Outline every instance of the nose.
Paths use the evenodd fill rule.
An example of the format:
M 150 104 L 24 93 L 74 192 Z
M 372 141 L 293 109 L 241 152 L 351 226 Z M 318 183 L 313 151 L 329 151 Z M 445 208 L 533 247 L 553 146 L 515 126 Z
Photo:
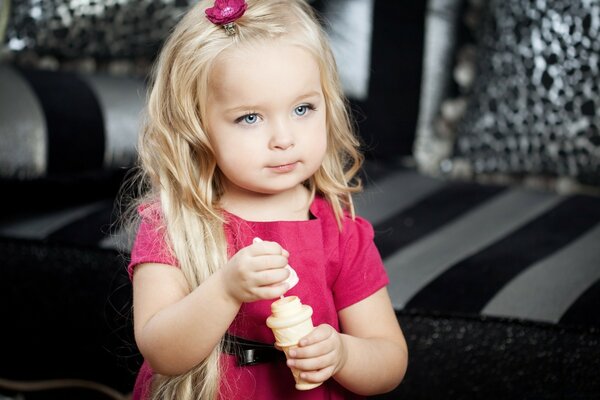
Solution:
M 278 150 L 285 150 L 290 148 L 294 146 L 294 136 L 291 125 L 285 121 L 275 121 L 272 127 L 271 135 L 270 140 L 270 148 Z

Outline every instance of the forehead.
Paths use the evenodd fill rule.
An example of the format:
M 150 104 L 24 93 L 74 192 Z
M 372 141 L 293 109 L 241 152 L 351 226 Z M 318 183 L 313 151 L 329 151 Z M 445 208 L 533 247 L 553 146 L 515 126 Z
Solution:
M 320 69 L 315 57 L 307 50 L 297 45 L 278 41 L 262 42 L 235 47 L 228 49 L 219 55 L 209 76 L 210 95 L 220 99 L 243 101 L 247 101 L 257 97 L 279 94 L 290 94 L 321 90 Z

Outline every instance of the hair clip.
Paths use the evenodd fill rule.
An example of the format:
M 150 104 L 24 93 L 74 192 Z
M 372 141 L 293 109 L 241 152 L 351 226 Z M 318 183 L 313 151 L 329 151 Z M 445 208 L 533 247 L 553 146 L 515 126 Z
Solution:
M 247 6 L 245 0 L 215 0 L 214 6 L 205 10 L 206 17 L 213 23 L 217 25 L 221 25 L 225 30 L 228 35 L 232 35 L 236 34 L 235 22 L 234 21 L 238 19 L 245 13 Z

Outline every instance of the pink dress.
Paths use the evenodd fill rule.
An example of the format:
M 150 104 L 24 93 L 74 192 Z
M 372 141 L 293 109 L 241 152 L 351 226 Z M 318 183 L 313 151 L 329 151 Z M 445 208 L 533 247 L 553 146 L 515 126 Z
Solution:
M 313 322 L 315 326 L 326 323 L 339 330 L 338 311 L 362 300 L 387 285 L 388 279 L 379 254 L 373 242 L 373 230 L 371 224 L 357 216 L 354 221 L 347 215 L 343 221 L 343 228 L 340 232 L 330 205 L 322 197 L 317 197 L 309 208 L 313 218 L 304 221 L 250 222 L 228 213 L 225 228 L 230 256 L 252 243 L 253 238 L 258 237 L 264 240 L 277 242 L 290 253 L 289 263 L 298 274 L 299 283 L 285 295 L 295 295 L 313 308 Z M 220 398 L 237 400 L 264 399 L 316 400 L 325 399 L 357 399 L 362 397 L 350 393 L 331 379 L 315 389 L 307 391 L 295 390 L 292 373 L 283 360 L 238 367 L 234 356 L 222 355 L 223 371 Z M 141 263 L 152 262 L 164 263 L 176 266 L 177 262 L 169 253 L 165 246 L 162 234 L 157 228 L 156 213 L 142 212 L 143 218 L 132 250 L 129 271 L 131 276 L 135 266 Z M 274 343 L 274 336 L 264 322 L 270 314 L 271 300 L 243 304 L 227 332 L 240 337 L 269 344 Z M 153 372 L 145 362 L 138 375 L 134 392 L 134 399 L 144 399 Z

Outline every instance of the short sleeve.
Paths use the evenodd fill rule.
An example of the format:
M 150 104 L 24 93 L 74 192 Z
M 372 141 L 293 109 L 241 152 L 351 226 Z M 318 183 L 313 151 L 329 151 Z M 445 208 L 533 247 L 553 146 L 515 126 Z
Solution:
M 159 263 L 178 266 L 178 262 L 170 250 L 166 242 L 164 228 L 159 222 L 159 218 L 144 216 L 144 211 L 141 211 L 142 219 L 137 232 L 136 238 L 132 247 L 130 262 L 128 266 L 128 273 L 130 278 L 133 278 L 133 273 L 135 266 L 145 263 Z
M 338 311 L 356 303 L 368 297 L 388 284 L 389 280 L 380 255 L 374 243 L 374 232 L 371 224 L 360 216 L 353 219 L 347 218 L 340 236 L 340 270 L 333 286 L 334 302 Z

